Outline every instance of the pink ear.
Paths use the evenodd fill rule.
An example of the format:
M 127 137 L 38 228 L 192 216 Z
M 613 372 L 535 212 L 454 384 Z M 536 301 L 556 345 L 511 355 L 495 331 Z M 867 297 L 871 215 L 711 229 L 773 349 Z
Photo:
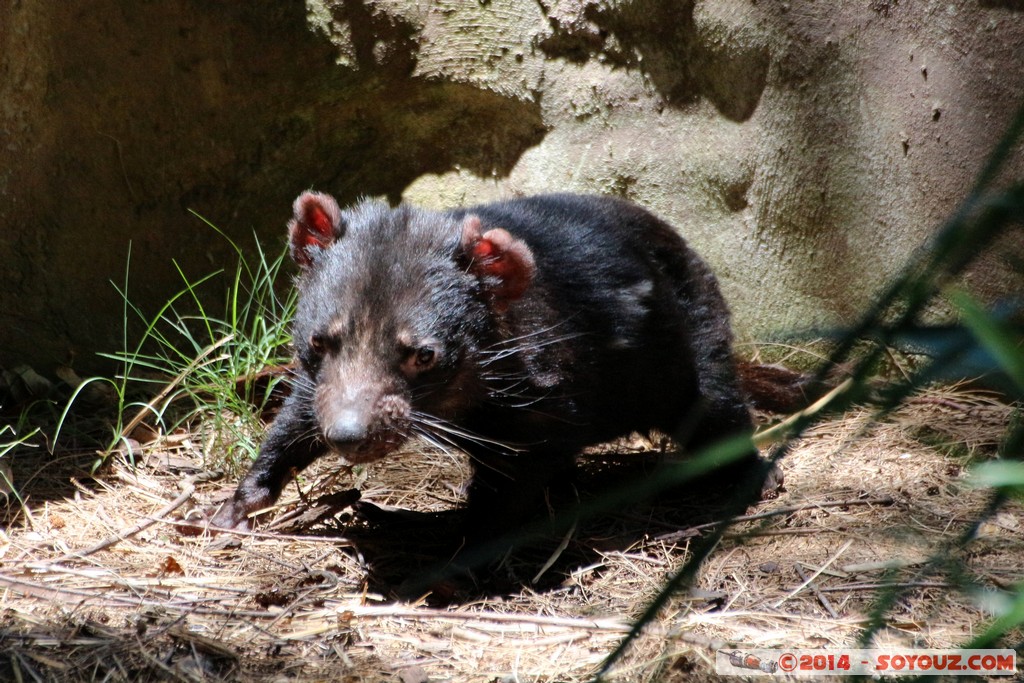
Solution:
M 479 278 L 490 295 L 496 312 L 503 313 L 511 302 L 521 297 L 526 291 L 532 281 L 536 268 L 533 255 L 526 243 L 516 239 L 507 231 L 501 228 L 495 228 L 483 233 L 480 218 L 474 215 L 468 215 L 463 222 L 462 248 L 469 265 L 469 270 Z
M 328 194 L 308 191 L 300 195 L 293 204 L 294 217 L 288 224 L 291 257 L 303 268 L 308 267 L 312 261 L 313 255 L 317 250 L 325 249 L 344 234 L 344 226 L 341 221 L 340 209 L 335 199 Z

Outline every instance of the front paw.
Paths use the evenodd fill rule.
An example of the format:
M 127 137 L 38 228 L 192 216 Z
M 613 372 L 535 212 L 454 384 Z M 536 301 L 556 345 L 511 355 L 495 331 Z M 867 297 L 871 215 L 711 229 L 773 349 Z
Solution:
M 221 531 L 248 531 L 252 528 L 248 514 L 248 510 L 236 500 L 232 499 L 225 502 L 209 521 L 208 528 L 209 534 L 214 535 Z
M 175 527 L 182 536 L 196 537 L 206 534 L 215 536 L 222 531 L 250 531 L 250 522 L 246 512 L 232 501 L 228 501 L 221 506 L 195 510 L 183 519 L 176 522 Z

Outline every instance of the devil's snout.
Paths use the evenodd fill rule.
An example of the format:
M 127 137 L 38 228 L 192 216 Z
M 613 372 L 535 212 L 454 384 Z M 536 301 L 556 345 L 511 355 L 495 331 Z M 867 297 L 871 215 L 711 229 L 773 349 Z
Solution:
M 366 440 L 370 432 L 370 426 L 367 412 L 352 408 L 344 408 L 336 413 L 330 423 L 324 426 L 323 430 L 325 439 L 335 448 L 344 449 L 356 446 Z

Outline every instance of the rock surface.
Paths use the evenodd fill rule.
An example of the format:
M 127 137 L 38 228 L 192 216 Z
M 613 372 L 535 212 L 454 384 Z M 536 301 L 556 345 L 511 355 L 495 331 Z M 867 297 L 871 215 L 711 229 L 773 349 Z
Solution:
M 122 283 L 131 243 L 130 297 L 151 312 L 182 286 L 171 260 L 194 277 L 226 264 L 228 244 L 188 211 L 195 210 L 244 245 L 252 232 L 280 242 L 292 198 L 307 187 L 330 191 L 346 202 L 368 193 L 437 206 L 552 190 L 610 193 L 635 199 L 675 224 L 718 271 L 742 337 L 752 340 L 850 320 L 957 206 L 1018 107 L 1024 90 L 1024 11 L 1016 0 L 961 4 L 923 0 L 880 0 L 862 3 L 614 0 L 321 0 L 243 3 L 25 0 L 0 6 L 0 335 L 0 365 L 71 363 L 80 368 L 96 367 L 96 352 L 120 349 L 123 306 L 110 280 Z M 1022 286 L 996 250 L 967 277 L 973 289 L 989 299 Z M 1024 170 L 1019 149 L 1010 163 L 1017 178 Z

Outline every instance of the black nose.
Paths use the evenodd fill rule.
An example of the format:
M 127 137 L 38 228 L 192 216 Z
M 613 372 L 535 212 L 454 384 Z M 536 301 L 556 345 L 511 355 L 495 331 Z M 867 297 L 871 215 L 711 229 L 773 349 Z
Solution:
M 336 415 L 334 421 L 324 429 L 324 436 L 333 446 L 341 448 L 355 446 L 366 440 L 369 432 L 369 427 L 364 415 L 355 410 L 347 410 Z

